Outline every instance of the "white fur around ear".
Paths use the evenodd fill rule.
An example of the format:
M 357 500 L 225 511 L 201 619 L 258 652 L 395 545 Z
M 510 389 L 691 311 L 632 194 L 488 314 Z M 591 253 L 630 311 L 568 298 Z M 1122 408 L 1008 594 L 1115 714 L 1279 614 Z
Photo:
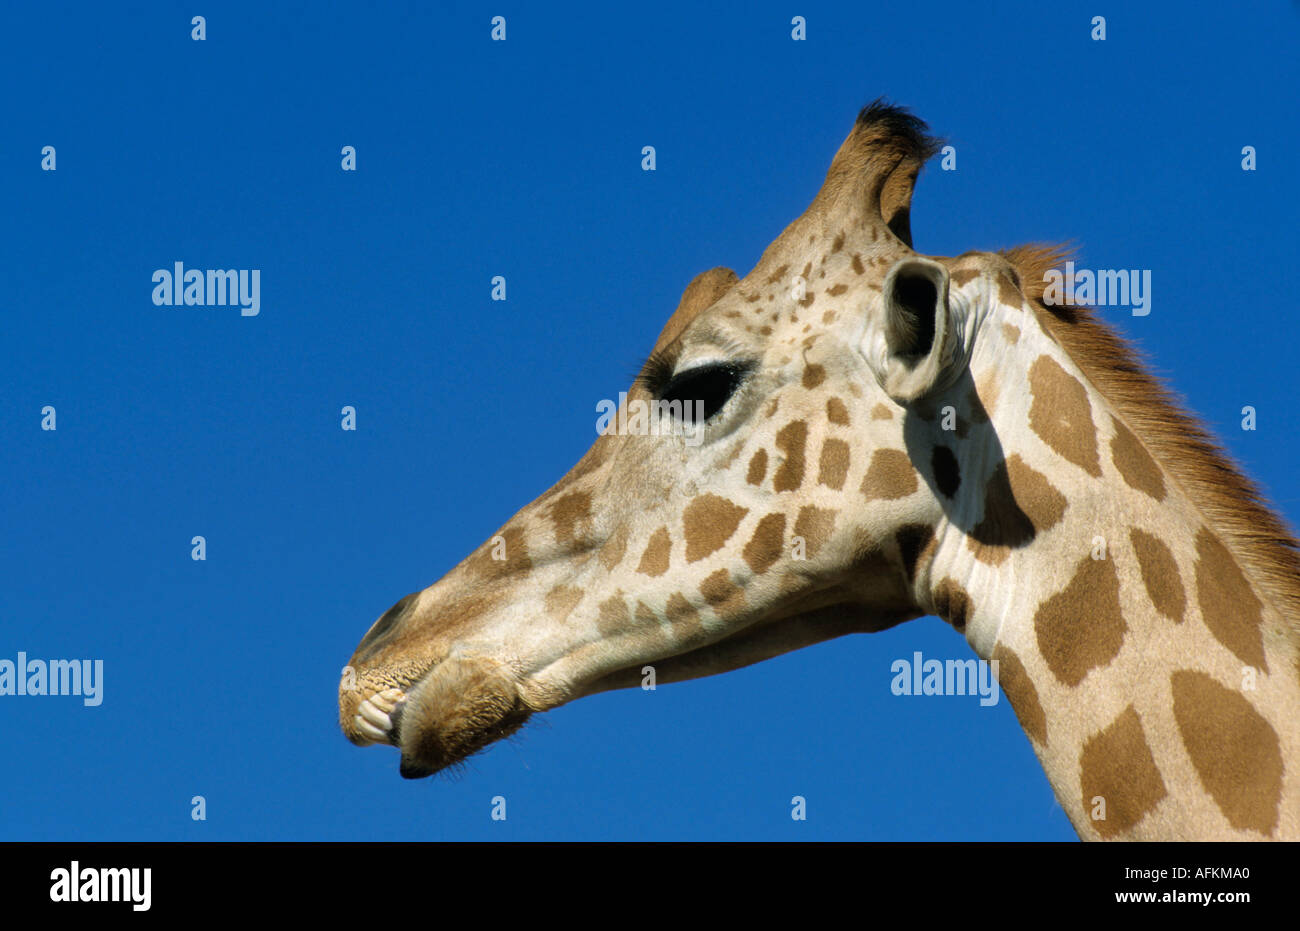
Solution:
M 958 375 L 954 352 L 957 334 L 950 308 L 948 270 L 939 263 L 917 255 L 897 261 L 887 274 L 882 289 L 883 315 L 868 325 L 861 348 L 880 385 L 893 400 L 901 404 L 913 401 L 947 387 Z

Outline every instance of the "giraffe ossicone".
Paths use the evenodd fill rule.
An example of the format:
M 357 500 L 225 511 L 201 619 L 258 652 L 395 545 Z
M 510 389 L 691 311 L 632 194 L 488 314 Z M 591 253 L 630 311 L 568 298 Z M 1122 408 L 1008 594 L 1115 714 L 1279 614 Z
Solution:
M 1067 256 L 1046 246 L 930 257 L 912 250 L 910 203 L 918 171 L 938 147 L 920 119 L 879 101 L 862 110 L 810 207 L 771 244 L 747 276 L 715 268 L 692 280 L 622 404 L 646 402 L 666 418 L 676 402 L 699 404 L 707 416 L 691 444 L 682 430 L 607 431 L 563 478 L 436 583 L 399 601 L 370 628 L 352 656 L 339 694 L 341 727 L 352 741 L 396 746 L 403 776 L 424 776 L 450 766 L 519 728 L 530 715 L 600 691 L 640 686 L 649 665 L 659 684 L 720 673 L 845 634 L 877 631 L 933 613 L 961 632 L 979 658 L 997 661 L 1001 683 L 1064 809 L 1082 838 L 1300 838 L 1300 558 L 1291 532 L 1193 419 L 1182 412 L 1123 342 L 1085 308 L 1043 300 L 1044 286 Z

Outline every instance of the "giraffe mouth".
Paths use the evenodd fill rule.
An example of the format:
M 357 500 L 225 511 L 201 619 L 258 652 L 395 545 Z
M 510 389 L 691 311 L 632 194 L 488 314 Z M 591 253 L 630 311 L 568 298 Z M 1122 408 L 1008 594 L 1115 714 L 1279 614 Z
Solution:
M 461 655 L 442 660 L 401 687 L 389 687 L 358 702 L 352 721 L 354 742 L 389 744 L 401 751 L 400 774 L 411 779 L 427 777 L 456 764 L 519 729 L 533 712 L 521 699 L 513 675 L 507 666 L 480 655 Z

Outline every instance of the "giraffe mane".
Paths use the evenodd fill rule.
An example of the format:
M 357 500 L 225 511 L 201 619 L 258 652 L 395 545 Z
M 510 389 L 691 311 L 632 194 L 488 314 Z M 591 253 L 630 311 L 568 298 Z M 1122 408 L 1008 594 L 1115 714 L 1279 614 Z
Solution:
M 1076 248 L 1070 245 L 1026 244 L 999 252 L 1018 273 L 1022 291 L 1039 321 L 1111 403 L 1171 477 L 1201 511 L 1285 618 L 1293 639 L 1300 636 L 1300 543 L 1257 485 L 1243 473 L 1197 417 L 1187 411 L 1178 396 L 1146 368 L 1146 357 L 1085 305 L 1044 303 L 1045 273 L 1073 257 Z

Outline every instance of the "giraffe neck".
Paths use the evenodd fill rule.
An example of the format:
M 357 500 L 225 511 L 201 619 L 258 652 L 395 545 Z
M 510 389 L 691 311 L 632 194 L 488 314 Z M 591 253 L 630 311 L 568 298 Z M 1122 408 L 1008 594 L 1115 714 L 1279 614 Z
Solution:
M 1294 630 L 1198 506 L 1176 483 L 1060 346 L 1021 317 L 1018 344 L 972 359 L 972 384 L 951 394 L 957 409 L 969 403 L 970 431 L 977 431 L 980 407 L 989 413 L 992 442 L 959 442 L 935 434 L 935 443 L 953 448 L 962 482 L 978 482 L 981 494 L 956 498 L 939 522 L 930 556 L 918 566 L 916 584 L 921 604 L 961 628 L 979 657 L 999 662 L 999 677 L 1064 809 L 1082 838 L 1296 838 L 1300 829 L 1300 683 Z

